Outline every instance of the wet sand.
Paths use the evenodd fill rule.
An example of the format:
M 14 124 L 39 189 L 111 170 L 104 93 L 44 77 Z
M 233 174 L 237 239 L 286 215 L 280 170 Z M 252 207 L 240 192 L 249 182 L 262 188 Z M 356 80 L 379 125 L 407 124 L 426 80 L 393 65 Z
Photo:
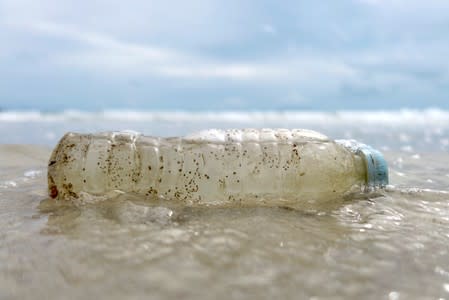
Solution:
M 431 153 L 387 152 L 386 156 L 391 168 L 391 182 L 395 184 L 377 197 L 347 201 L 336 206 L 314 211 L 301 211 L 279 208 L 188 208 L 166 201 L 150 201 L 129 194 L 93 204 L 77 204 L 48 200 L 46 193 L 46 165 L 51 149 L 30 145 L 1 145 L 0 150 L 0 294 L 0 299 L 77 299 L 81 298 L 116 299 L 169 299 L 173 298 L 196 299 L 294 299 L 303 298 L 326 299 L 432 299 L 449 297 L 449 176 L 449 155 L 443 152 Z

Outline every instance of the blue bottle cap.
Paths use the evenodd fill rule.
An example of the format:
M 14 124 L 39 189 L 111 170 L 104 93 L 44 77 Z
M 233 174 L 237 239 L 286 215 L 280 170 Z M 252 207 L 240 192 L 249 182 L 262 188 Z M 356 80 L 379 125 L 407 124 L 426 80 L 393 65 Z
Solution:
M 357 149 L 357 153 L 364 158 L 367 172 L 366 182 L 369 187 L 384 187 L 389 184 L 388 166 L 382 154 L 378 150 L 366 145 L 362 145 Z

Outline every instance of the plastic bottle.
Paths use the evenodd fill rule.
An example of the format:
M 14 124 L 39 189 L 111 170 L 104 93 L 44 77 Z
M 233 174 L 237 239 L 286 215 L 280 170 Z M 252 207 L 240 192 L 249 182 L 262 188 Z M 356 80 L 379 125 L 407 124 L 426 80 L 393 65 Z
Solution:
M 367 189 L 385 186 L 388 182 L 388 170 L 385 161 L 379 152 L 365 145 L 350 141 L 331 141 L 326 136 L 310 130 L 264 129 L 230 130 L 208 130 L 180 138 L 164 138 L 144 136 L 134 132 L 114 132 L 95 134 L 85 134 L 67 133 L 60 141 L 51 155 L 48 171 L 49 194 L 51 198 L 76 198 L 86 193 L 92 196 L 102 196 L 115 191 L 134 193 L 147 196 L 179 200 L 188 205 L 200 204 L 211 205 L 241 204 L 282 205 L 291 206 L 303 202 L 313 203 L 341 198 L 350 193 L 363 191 Z

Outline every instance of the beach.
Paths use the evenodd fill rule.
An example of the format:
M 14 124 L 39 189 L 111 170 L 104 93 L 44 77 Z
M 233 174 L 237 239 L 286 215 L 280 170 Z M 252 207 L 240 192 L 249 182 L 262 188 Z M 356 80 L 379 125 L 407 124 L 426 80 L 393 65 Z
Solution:
M 441 110 L 410 111 L 404 110 L 389 112 L 279 112 L 227 113 L 113 112 L 89 113 L 69 111 L 56 113 L 26 112 L 1 112 L 0 118 L 0 299 L 77 299 L 81 298 L 136 299 L 180 298 L 185 299 L 424 299 L 449 298 L 449 113 Z M 132 129 L 149 135 L 176 136 L 207 128 L 306 128 L 319 131 L 334 139 L 356 139 L 383 151 L 390 168 L 390 185 L 383 191 L 318 209 L 296 210 L 273 207 L 185 207 L 168 199 L 153 201 L 133 195 L 123 195 L 97 203 L 73 203 L 48 199 L 46 170 L 50 152 L 66 131 L 91 132 Z

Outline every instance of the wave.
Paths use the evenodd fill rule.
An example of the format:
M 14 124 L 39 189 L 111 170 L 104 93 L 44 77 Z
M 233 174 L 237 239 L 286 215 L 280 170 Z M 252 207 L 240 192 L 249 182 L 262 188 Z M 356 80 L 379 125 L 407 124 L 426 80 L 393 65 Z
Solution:
M 215 122 L 228 123 L 237 122 L 241 123 L 260 122 L 284 122 L 331 123 L 350 124 L 356 123 L 382 124 L 395 126 L 434 125 L 449 125 L 449 111 L 432 108 L 420 110 L 407 109 L 376 111 L 354 111 L 348 110 L 331 112 L 315 111 L 214 111 L 199 112 L 177 111 L 152 111 L 130 110 L 107 110 L 96 112 L 73 110 L 65 110 L 60 112 L 22 111 L 0 111 L 0 122 L 58 122 L 82 120 L 87 121 L 121 121 L 144 122 L 153 121 L 170 122 Z

